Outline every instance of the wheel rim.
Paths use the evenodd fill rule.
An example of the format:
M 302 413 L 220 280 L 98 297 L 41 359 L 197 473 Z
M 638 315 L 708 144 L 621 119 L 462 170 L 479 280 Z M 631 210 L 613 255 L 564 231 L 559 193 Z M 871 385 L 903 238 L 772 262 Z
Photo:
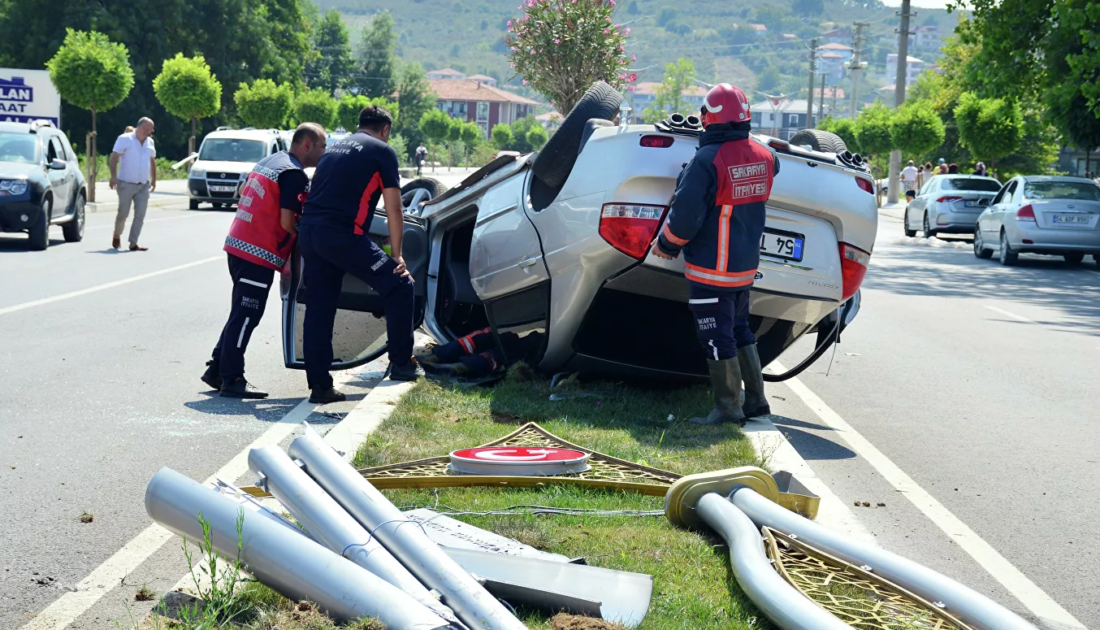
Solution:
M 420 204 L 425 203 L 433 198 L 431 191 L 423 188 L 415 188 L 403 194 L 402 199 L 405 213 L 413 212 L 419 209 Z
M 78 198 L 76 213 L 74 220 L 77 221 L 77 231 L 79 235 L 83 236 L 85 228 L 85 206 L 82 198 Z
M 926 215 L 923 219 L 923 226 L 922 226 L 926 236 L 930 235 L 930 227 L 929 223 L 928 218 Z
M 1000 252 L 999 257 L 1002 262 L 1007 261 L 1008 255 L 1008 245 L 1006 235 L 1002 232 L 1000 236 Z

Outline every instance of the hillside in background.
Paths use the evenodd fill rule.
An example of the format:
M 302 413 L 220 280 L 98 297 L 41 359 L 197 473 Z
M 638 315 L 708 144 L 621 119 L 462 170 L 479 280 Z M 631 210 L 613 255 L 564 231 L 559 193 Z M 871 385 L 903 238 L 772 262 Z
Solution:
M 830 27 L 850 28 L 854 21 L 868 22 L 865 59 L 872 65 L 863 83 L 865 93 L 892 81 L 884 78 L 887 53 L 896 52 L 897 9 L 883 6 L 878 0 L 863 2 L 835 0 L 758 0 L 752 4 L 713 0 L 698 0 L 688 6 L 676 0 L 621 0 L 616 11 L 617 20 L 631 27 L 628 51 L 635 56 L 640 81 L 661 81 L 663 65 L 683 56 L 694 61 L 700 79 L 707 82 L 731 81 L 748 90 L 758 88 L 806 97 L 808 47 L 811 39 Z M 450 67 L 469 74 L 482 73 L 518 87 L 519 82 L 510 71 L 502 42 L 506 21 L 521 16 L 517 0 L 316 0 L 322 9 L 336 8 L 346 19 L 354 44 L 364 26 L 377 11 L 389 10 L 394 17 L 399 38 L 398 54 L 403 60 L 420 62 L 428 70 Z M 944 38 L 951 33 L 958 18 L 942 10 L 920 9 L 911 26 L 936 25 Z M 932 62 L 939 52 L 921 50 L 921 58 Z M 765 24 L 767 33 L 754 33 L 748 24 Z M 838 84 L 846 89 L 847 78 Z

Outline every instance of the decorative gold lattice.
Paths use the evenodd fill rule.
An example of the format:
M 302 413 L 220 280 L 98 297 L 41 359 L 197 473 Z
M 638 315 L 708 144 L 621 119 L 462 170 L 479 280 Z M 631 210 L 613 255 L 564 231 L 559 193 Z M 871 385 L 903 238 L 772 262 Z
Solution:
M 804 595 L 856 630 L 973 630 L 937 606 L 863 568 L 852 565 L 780 532 L 764 528 L 766 550 L 776 569 L 788 582 Z

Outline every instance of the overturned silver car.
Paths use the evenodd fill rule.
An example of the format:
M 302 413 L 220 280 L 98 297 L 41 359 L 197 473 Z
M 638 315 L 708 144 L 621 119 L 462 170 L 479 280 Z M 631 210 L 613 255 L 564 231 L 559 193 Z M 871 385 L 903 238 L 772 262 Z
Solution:
M 403 256 L 415 278 L 420 322 L 439 342 L 449 342 L 476 330 L 491 328 L 495 334 L 515 333 L 526 343 L 503 345 L 507 361 L 523 359 L 545 372 L 576 371 L 596 375 L 684 380 L 706 377 L 705 359 L 695 340 L 682 259 L 664 260 L 649 255 L 649 246 L 664 224 L 678 175 L 697 149 L 698 120 L 677 116 L 658 124 L 616 125 L 610 122 L 619 112 L 621 95 L 600 82 L 587 92 L 539 154 L 501 156 L 448 191 L 431 179 L 414 180 L 403 188 L 406 217 Z M 751 312 L 762 362 L 771 363 L 804 334 L 818 332 L 818 356 L 858 312 L 859 292 L 877 233 L 877 211 L 873 180 L 859 157 L 847 153 L 839 137 L 807 130 L 786 141 L 754 135 L 753 139 L 776 149 L 782 164 L 769 202 L 759 270 L 751 296 Z M 380 357 L 387 348 L 381 298 L 356 277 L 345 278 L 334 335 L 335 369 L 352 367 Z M 287 367 L 303 369 L 302 324 L 307 295 L 302 279 L 302 260 L 296 256 L 282 274 L 284 356 Z M 376 214 L 369 233 L 381 242 L 388 235 L 384 213 Z

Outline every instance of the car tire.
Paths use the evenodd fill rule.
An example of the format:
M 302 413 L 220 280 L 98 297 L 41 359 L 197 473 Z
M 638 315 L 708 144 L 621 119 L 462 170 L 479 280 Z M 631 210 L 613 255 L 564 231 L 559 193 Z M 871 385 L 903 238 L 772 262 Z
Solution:
M 908 221 L 908 207 L 907 207 L 903 216 L 903 228 L 905 236 L 911 238 L 916 236 L 916 231 L 909 228 Z
M 936 237 L 937 233 L 936 231 L 931 229 L 927 212 L 924 216 L 922 225 L 924 237 L 930 239 Z
M 47 199 L 43 201 L 40 209 L 38 219 L 28 230 L 29 236 L 29 242 L 28 246 L 30 251 L 43 251 L 47 249 L 49 245 L 49 236 L 51 201 Z
M 1063 255 L 1064 260 L 1069 264 L 1073 265 L 1077 265 L 1083 262 L 1084 257 L 1084 253 L 1067 253 Z
M 1011 250 L 1011 248 L 1008 242 L 1006 233 L 1002 230 L 1000 237 L 1000 242 L 999 261 L 1004 266 L 1013 266 L 1017 264 L 1018 260 L 1018 253 Z
M 447 187 L 438 180 L 431 178 L 419 178 L 411 181 L 401 187 L 401 191 L 404 205 L 404 197 L 410 192 L 421 189 L 427 191 L 428 199 L 434 199 L 442 195 L 447 191 Z
M 618 113 L 622 100 L 622 95 L 602 80 L 593 84 L 581 98 L 562 122 L 559 128 L 550 138 L 538 154 L 532 166 L 532 174 L 552 189 L 559 189 L 565 182 L 571 172 L 579 154 L 582 139 L 587 122 L 591 119 L 611 120 Z
M 992 255 L 992 250 L 986 248 L 980 230 L 976 230 L 973 246 L 974 255 L 980 259 L 990 259 Z
M 218 202 L 213 202 L 211 205 L 214 210 L 222 210 L 225 205 L 225 204 Z
M 67 223 L 62 226 L 63 234 L 65 241 L 72 243 L 79 242 L 83 239 L 86 221 L 85 208 L 85 202 L 82 194 L 78 194 L 74 204 L 74 214 L 72 219 Z
M 200 202 L 196 200 L 189 200 L 189 209 L 192 210 L 198 210 L 199 208 L 199 204 Z
M 843 139 L 837 135 L 830 132 L 814 129 L 803 129 L 792 135 L 789 140 L 789 144 L 799 146 L 809 146 L 811 150 L 820 152 L 843 153 L 848 150 Z

